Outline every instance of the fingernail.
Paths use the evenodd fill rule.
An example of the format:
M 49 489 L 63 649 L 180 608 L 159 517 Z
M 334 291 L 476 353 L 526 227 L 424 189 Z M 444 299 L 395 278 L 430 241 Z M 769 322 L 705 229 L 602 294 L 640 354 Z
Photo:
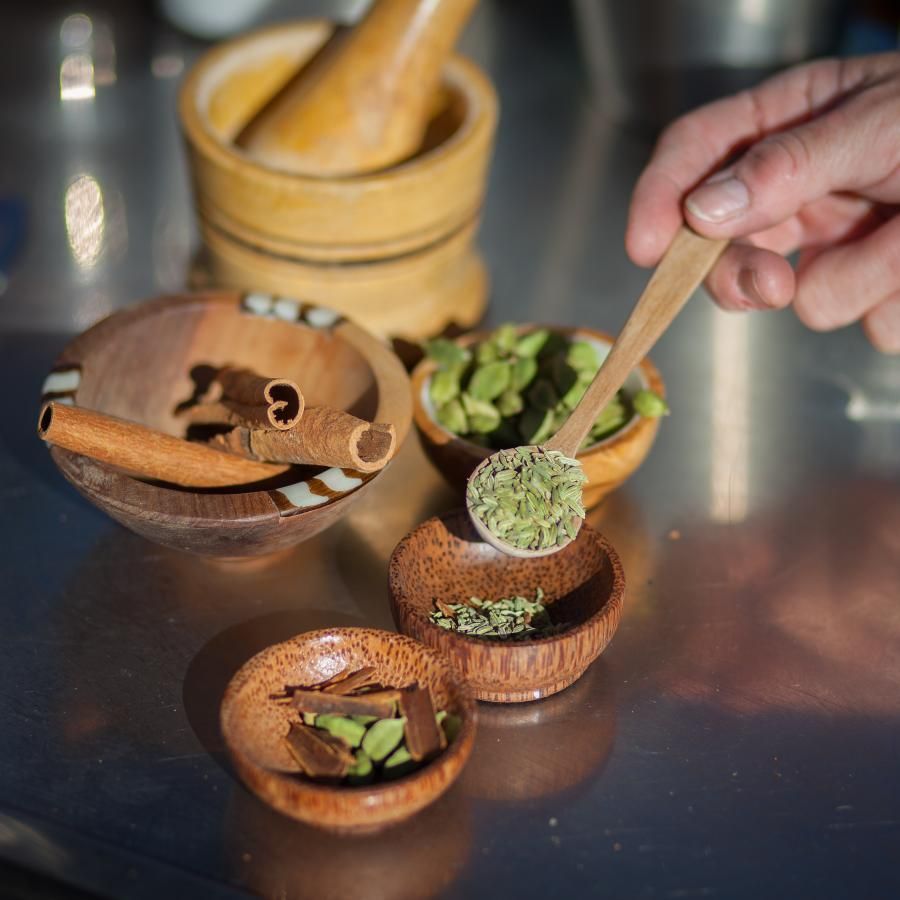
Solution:
M 749 193 L 743 182 L 736 178 L 731 177 L 723 181 L 708 182 L 691 193 L 686 201 L 686 206 L 692 214 L 705 221 L 719 223 L 738 216 L 744 213 L 749 207 Z
M 737 278 L 737 282 L 742 294 L 749 302 L 752 307 L 756 308 L 771 306 L 764 297 L 760 289 L 755 270 L 751 269 L 741 269 Z

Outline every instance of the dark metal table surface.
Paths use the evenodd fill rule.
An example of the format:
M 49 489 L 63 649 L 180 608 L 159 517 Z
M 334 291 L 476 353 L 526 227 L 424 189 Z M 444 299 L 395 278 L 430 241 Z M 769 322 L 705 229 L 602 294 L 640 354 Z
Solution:
M 286 821 L 249 795 L 227 768 L 216 727 L 218 699 L 232 671 L 262 646 L 313 626 L 358 623 L 390 628 L 385 563 L 394 544 L 425 515 L 454 504 L 412 437 L 391 469 L 345 521 L 280 559 L 239 565 L 207 562 L 154 546 L 115 525 L 70 490 L 33 434 L 41 378 L 67 337 L 128 302 L 183 285 L 195 245 L 188 183 L 173 110 L 178 75 L 202 47 L 147 14 L 142 5 L 121 3 L 92 11 L 93 98 L 84 96 L 83 64 L 63 62 L 84 47 L 84 21 L 62 23 L 73 8 L 23 4 L 4 14 L 1 199 L 3 222 L 0 364 L 6 409 L 0 419 L 0 858 L 87 891 L 116 897 L 460 897 L 517 896 L 888 898 L 900 892 L 900 365 L 870 349 L 856 327 L 825 335 L 806 332 L 789 313 L 729 316 L 697 296 L 654 351 L 674 407 L 644 468 L 590 518 L 621 550 L 628 578 L 626 613 L 611 647 L 576 686 L 549 700 L 510 708 L 483 706 L 476 752 L 458 784 L 430 810 L 396 830 L 356 841 L 331 837 Z M 504 109 L 481 240 L 494 277 L 491 319 L 546 320 L 618 329 L 647 276 L 626 261 L 621 242 L 629 191 L 649 144 L 607 123 L 588 98 L 570 30 L 498 2 L 483 8 L 465 36 L 465 49 L 492 71 Z

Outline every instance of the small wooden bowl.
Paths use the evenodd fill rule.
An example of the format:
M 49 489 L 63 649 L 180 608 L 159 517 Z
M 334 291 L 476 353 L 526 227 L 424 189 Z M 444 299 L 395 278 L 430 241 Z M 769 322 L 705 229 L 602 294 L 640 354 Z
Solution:
M 239 288 L 300 295 L 341 310 L 374 331 L 417 339 L 440 331 L 450 323 L 469 328 L 479 319 L 486 301 L 487 277 L 473 241 L 480 215 L 498 115 L 496 95 L 488 79 L 475 64 L 453 54 L 447 61 L 423 144 L 413 156 L 383 170 L 354 176 L 317 177 L 282 171 L 262 164 L 233 143 L 247 122 L 309 60 L 330 36 L 333 26 L 323 19 L 278 24 L 218 45 L 201 57 L 182 83 L 178 111 L 187 143 L 199 219 L 213 282 Z
M 471 752 L 475 735 L 476 709 L 471 692 L 445 658 L 408 637 L 380 630 L 361 628 L 336 628 L 308 632 L 270 647 L 250 659 L 230 681 L 222 702 L 220 722 L 225 742 L 239 776 L 256 795 L 282 813 L 308 824 L 339 831 L 370 831 L 405 820 L 442 795 L 459 775 Z M 269 701 L 269 696 L 290 684 L 313 684 L 327 679 L 347 668 L 355 669 L 373 665 L 382 684 L 401 687 L 416 683 L 430 690 L 436 707 L 458 715 L 463 722 L 456 740 L 436 759 L 409 775 L 377 786 L 345 787 L 317 784 L 285 773 L 293 764 L 282 740 L 297 713 L 290 706 Z
M 236 365 L 297 381 L 309 406 L 325 405 L 347 410 L 363 419 L 394 424 L 398 448 L 408 432 L 412 412 L 408 379 L 401 363 L 384 344 L 331 310 L 258 294 L 244 296 L 233 291 L 163 296 L 111 315 L 72 341 L 63 351 L 45 385 L 42 400 L 56 399 L 134 421 L 183 437 L 186 423 L 175 415 L 176 406 L 191 397 L 195 387 L 190 374 L 198 366 Z M 66 478 L 89 500 L 128 528 L 156 542 L 203 555 L 222 557 L 258 556 L 281 550 L 315 535 L 344 516 L 379 473 L 364 475 L 347 470 L 294 467 L 273 483 L 218 490 L 195 490 L 141 481 L 103 463 L 54 446 L 50 454 Z
M 464 509 L 429 519 L 403 539 L 395 549 L 390 562 L 389 579 L 393 618 L 401 631 L 446 654 L 472 687 L 477 699 L 498 702 L 523 702 L 551 695 L 575 682 L 609 643 L 620 621 L 625 589 L 624 573 L 619 557 L 608 541 L 585 524 L 574 542 L 554 555 L 529 559 L 511 558 L 480 540 Z M 466 636 L 438 627 L 429 618 L 435 599 L 461 603 L 473 596 L 494 599 L 515 594 L 531 597 L 540 586 L 561 620 L 572 622 L 572 627 L 553 637 L 515 642 L 503 642 Z
M 412 371 L 413 415 L 417 431 L 426 454 L 451 487 L 463 493 L 469 476 L 482 461 L 495 451 L 475 444 L 449 432 L 437 422 L 429 395 L 430 380 L 437 367 L 435 362 L 426 358 Z M 592 508 L 633 474 L 647 456 L 658 431 L 659 420 L 643 418 L 635 414 L 626 426 L 616 433 L 578 453 L 577 457 L 581 462 L 588 479 L 584 489 L 585 508 Z M 626 389 L 635 392 L 642 388 L 648 388 L 665 397 L 665 388 L 661 375 L 649 358 L 645 358 L 626 383 Z M 605 353 L 615 339 L 604 332 L 584 327 L 574 328 L 554 326 L 522 325 L 518 331 L 523 334 L 542 326 L 576 339 L 589 341 Z M 456 342 L 461 346 L 471 346 L 485 339 L 489 332 L 476 332 L 459 337 Z

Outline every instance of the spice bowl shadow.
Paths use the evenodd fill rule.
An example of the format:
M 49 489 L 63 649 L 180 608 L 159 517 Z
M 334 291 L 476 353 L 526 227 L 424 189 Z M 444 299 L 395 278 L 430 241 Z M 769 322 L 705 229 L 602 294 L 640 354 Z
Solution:
M 291 818 L 334 832 L 369 833 L 409 818 L 442 795 L 457 778 L 471 754 L 475 734 L 476 706 L 469 688 L 444 657 L 407 636 L 370 628 L 333 628 L 307 632 L 263 650 L 243 665 L 228 685 L 220 709 L 221 733 L 236 771 L 247 787 L 263 801 Z M 404 687 L 415 683 L 429 690 L 435 707 L 460 717 L 460 732 L 441 754 L 417 770 L 387 783 L 364 786 L 345 786 L 317 783 L 289 774 L 292 762 L 284 740 L 298 712 L 270 698 L 288 685 L 317 684 L 347 669 L 354 670 L 374 666 L 374 677 L 385 686 Z
M 554 694 L 575 682 L 607 646 L 618 626 L 624 601 L 625 581 L 621 560 L 610 542 L 585 524 L 575 541 L 553 555 L 534 558 L 512 558 L 479 539 L 465 510 L 457 510 L 425 521 L 399 543 L 391 557 L 389 575 L 392 614 L 399 630 L 447 656 L 471 687 L 477 700 L 506 703 L 530 701 Z M 472 637 L 439 626 L 429 619 L 437 598 L 448 603 L 466 602 L 471 596 L 492 599 L 514 595 L 533 596 L 539 586 L 545 593 L 544 601 L 553 622 L 569 626 L 549 637 L 511 641 Z

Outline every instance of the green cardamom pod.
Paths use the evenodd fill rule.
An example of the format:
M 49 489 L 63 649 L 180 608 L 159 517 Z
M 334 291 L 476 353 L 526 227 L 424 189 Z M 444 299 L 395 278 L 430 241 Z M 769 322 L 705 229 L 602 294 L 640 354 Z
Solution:
M 436 338 L 426 343 L 424 349 L 427 357 L 435 361 L 440 367 L 449 369 L 457 367 L 464 367 L 471 359 L 470 351 L 445 338 Z
M 469 393 L 464 393 L 461 398 L 463 409 L 468 418 L 470 430 L 479 434 L 485 434 L 492 431 L 500 425 L 501 416 L 497 408 L 490 403 L 473 397 Z
M 350 784 L 366 784 L 373 781 L 375 773 L 372 761 L 363 749 L 357 749 L 355 755 L 355 762 L 350 768 L 347 773 L 347 779 Z
M 469 422 L 460 399 L 453 399 L 437 409 L 436 416 L 438 423 L 451 432 L 458 435 L 466 434 L 469 429 Z
M 383 767 L 383 776 L 386 778 L 396 778 L 406 774 L 416 768 L 415 762 L 405 744 L 401 744 L 385 761 Z
M 519 392 L 523 391 L 533 380 L 537 374 L 538 370 L 538 363 L 533 357 L 525 356 L 516 360 L 513 364 L 510 382 L 510 388 Z
M 348 716 L 329 714 L 319 714 L 316 720 L 315 727 L 322 729 L 343 740 L 351 747 L 359 747 L 366 730 L 365 726 L 355 721 Z
M 538 444 L 547 439 L 554 431 L 554 413 L 552 409 L 545 410 L 534 408 L 529 408 L 522 414 L 519 425 L 524 443 L 529 444 Z
M 586 381 L 576 380 L 574 384 L 561 396 L 560 402 L 566 409 L 571 410 L 575 408 L 584 395 L 591 381 Z
M 635 394 L 633 401 L 633 406 L 636 412 L 640 415 L 647 418 L 656 418 L 668 414 L 670 410 L 665 400 L 659 395 L 653 391 L 646 389 L 642 389 Z
M 524 406 L 524 402 L 521 394 L 511 389 L 507 389 L 499 398 L 496 405 L 502 416 L 514 416 L 522 412 Z
M 452 370 L 440 370 L 435 372 L 431 378 L 429 386 L 429 396 L 436 408 L 442 406 L 460 394 L 460 380 L 458 374 Z
M 367 731 L 361 742 L 362 750 L 375 762 L 381 762 L 398 747 L 403 738 L 406 717 L 381 719 L 373 724 Z
M 478 345 L 475 351 L 475 355 L 476 363 L 481 366 L 497 361 L 500 356 L 498 349 L 492 340 L 487 340 Z
M 547 342 L 550 334 L 546 329 L 537 329 L 524 335 L 518 339 L 515 349 L 516 354 L 521 357 L 527 357 L 532 358 L 537 356 Z
M 505 355 L 512 353 L 516 348 L 518 340 L 516 325 L 509 323 L 505 323 L 497 328 L 490 337 L 492 341 L 499 352 Z
M 599 368 L 600 363 L 596 349 L 593 345 L 585 341 L 574 341 L 569 345 L 566 355 L 566 360 L 571 367 L 580 372 L 590 372 L 593 376 Z
M 477 368 L 473 373 L 466 388 L 466 393 L 478 400 L 491 401 L 500 396 L 510 386 L 512 367 L 510 363 L 503 361 L 496 361 Z

